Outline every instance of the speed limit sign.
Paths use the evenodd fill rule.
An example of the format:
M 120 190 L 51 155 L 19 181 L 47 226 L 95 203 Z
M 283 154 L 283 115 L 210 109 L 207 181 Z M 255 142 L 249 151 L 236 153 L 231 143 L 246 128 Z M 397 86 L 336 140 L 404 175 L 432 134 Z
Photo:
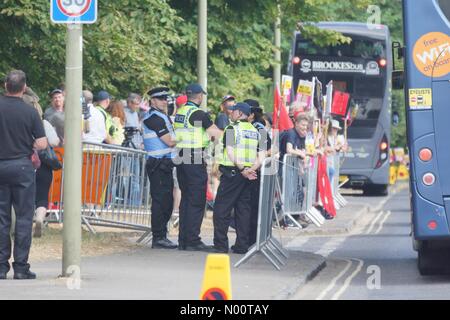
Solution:
M 56 23 L 77 24 L 85 24 L 94 23 L 97 19 L 97 0 L 51 0 L 51 6 L 50 13 L 52 22 Z

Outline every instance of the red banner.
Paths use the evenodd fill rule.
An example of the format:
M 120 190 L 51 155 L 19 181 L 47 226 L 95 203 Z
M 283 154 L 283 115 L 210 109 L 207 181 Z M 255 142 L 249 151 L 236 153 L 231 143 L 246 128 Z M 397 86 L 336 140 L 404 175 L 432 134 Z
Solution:
M 318 167 L 318 186 L 321 202 L 322 200 L 323 207 L 328 213 L 334 217 L 336 216 L 336 209 L 334 203 L 330 181 L 327 172 L 327 156 L 319 156 Z

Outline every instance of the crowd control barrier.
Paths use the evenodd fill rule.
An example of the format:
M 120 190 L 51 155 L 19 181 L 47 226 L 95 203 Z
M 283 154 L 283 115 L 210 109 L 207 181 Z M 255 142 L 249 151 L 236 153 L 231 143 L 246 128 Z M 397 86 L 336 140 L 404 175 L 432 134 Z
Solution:
M 340 173 L 340 168 L 341 160 L 344 159 L 341 155 L 340 153 L 335 153 L 337 154 L 333 156 L 333 166 L 334 170 L 332 186 L 332 190 L 333 196 L 335 203 L 336 209 L 339 209 L 346 206 L 349 202 L 341 195 L 339 191 L 340 187 L 339 181 Z
M 296 156 L 286 154 L 283 159 L 282 176 L 282 193 L 281 198 L 283 215 L 289 218 L 297 227 L 302 228 L 295 218 L 291 215 L 300 214 L 304 214 L 318 227 L 322 226 L 325 221 L 322 215 L 314 206 L 317 195 L 317 171 L 318 165 L 317 158 L 313 157 L 308 157 L 306 162 Z
M 273 237 L 272 232 L 274 217 L 276 210 L 275 201 L 275 197 L 278 175 L 278 166 L 277 161 L 273 158 L 267 158 L 264 162 L 261 171 L 260 198 L 259 202 L 258 223 L 256 243 L 252 246 L 244 257 L 235 264 L 235 267 L 238 267 L 245 262 L 258 253 L 262 253 L 266 258 L 276 269 L 280 270 L 282 266 L 286 264 L 288 256 L 287 252 L 283 249 L 281 244 Z
M 93 225 L 109 227 L 115 227 L 140 231 L 144 231 L 146 237 L 151 231 L 151 210 L 150 184 L 146 174 L 145 166 L 147 153 L 143 151 L 111 145 L 88 143 L 83 143 L 82 192 L 82 220 L 93 233 Z M 63 195 L 64 167 L 62 171 L 55 171 L 52 185 L 49 194 L 50 211 L 55 219 L 61 222 L 64 210 Z M 62 156 L 63 151 L 58 149 L 58 153 Z
M 305 213 L 305 192 L 304 188 L 305 184 L 305 179 L 307 175 L 304 165 L 298 157 L 286 154 L 283 160 L 281 184 L 282 188 L 281 201 L 283 216 L 291 220 L 298 228 L 302 229 L 302 227 L 299 223 L 293 216 L 295 214 Z

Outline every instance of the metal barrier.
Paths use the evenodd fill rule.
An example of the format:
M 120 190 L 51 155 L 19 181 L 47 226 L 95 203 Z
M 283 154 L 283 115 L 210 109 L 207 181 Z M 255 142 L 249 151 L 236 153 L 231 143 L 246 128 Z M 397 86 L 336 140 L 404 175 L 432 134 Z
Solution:
M 292 215 L 297 214 L 305 214 L 316 226 L 320 227 L 325 221 L 321 214 L 314 206 L 317 188 L 317 159 L 308 157 L 306 163 L 297 156 L 286 154 L 283 159 L 282 180 L 282 193 L 281 198 L 283 215 L 289 218 L 297 227 L 302 228 L 302 227 Z
M 141 239 L 149 235 L 151 231 L 151 210 L 150 184 L 146 174 L 145 166 L 147 153 L 143 151 L 111 145 L 88 143 L 83 143 L 82 193 L 82 217 L 83 221 L 91 231 L 95 232 L 90 226 L 94 225 L 144 231 L 145 235 Z M 63 194 L 64 168 L 59 177 L 55 177 L 50 192 L 50 204 L 58 208 L 49 211 L 62 223 L 63 208 Z
M 334 171 L 332 185 L 332 190 L 333 196 L 335 203 L 336 209 L 340 209 L 348 204 L 347 200 L 339 193 L 340 186 L 339 183 L 341 159 L 345 159 L 341 156 L 340 152 L 333 156 L 333 165 Z
M 282 266 L 286 264 L 288 256 L 287 252 L 283 249 L 281 244 L 272 236 L 272 228 L 274 219 L 274 215 L 276 211 L 275 204 L 275 196 L 277 184 L 277 174 L 278 168 L 276 160 L 273 158 L 267 158 L 264 163 L 261 169 L 261 175 L 260 194 L 258 218 L 258 226 L 256 243 L 252 246 L 244 257 L 235 264 L 236 268 L 248 260 L 257 253 L 261 252 L 274 267 L 280 270 Z

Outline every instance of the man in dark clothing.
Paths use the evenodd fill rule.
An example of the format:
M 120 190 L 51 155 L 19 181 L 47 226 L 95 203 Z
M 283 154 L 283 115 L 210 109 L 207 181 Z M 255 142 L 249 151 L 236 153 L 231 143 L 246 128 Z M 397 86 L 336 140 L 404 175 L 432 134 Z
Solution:
M 212 251 L 211 247 L 206 245 L 201 241 L 200 232 L 206 205 L 206 198 L 207 182 L 208 178 L 206 164 L 204 157 L 204 151 L 208 146 L 211 138 L 217 141 L 221 137 L 222 133 L 212 121 L 207 113 L 200 108 L 205 92 L 199 84 L 191 84 L 186 89 L 186 94 L 189 101 L 179 109 L 175 118 L 174 126 L 177 140 L 178 158 L 175 159 L 177 165 L 177 176 L 182 195 L 179 212 L 179 243 L 178 247 L 180 250 L 197 251 Z
M 295 127 L 291 129 L 284 133 L 280 140 L 280 167 L 279 174 L 282 175 L 282 170 L 284 155 L 287 154 L 298 156 L 301 160 L 305 160 L 307 155 L 306 150 L 306 138 L 308 130 L 309 118 L 303 114 L 299 114 L 295 120 Z M 298 200 L 301 204 L 304 199 L 304 180 L 298 187 L 297 194 Z M 305 219 L 304 221 L 302 216 L 300 216 L 300 221 L 303 227 L 306 227 L 308 223 Z M 288 226 L 293 226 L 292 222 L 288 219 L 285 220 Z
M 30 271 L 28 259 L 31 242 L 35 197 L 35 172 L 31 160 L 33 149 L 40 150 L 47 148 L 47 140 L 42 122 L 38 113 L 34 108 L 30 108 L 21 98 L 26 89 L 26 74 L 21 71 L 12 71 L 7 75 L 5 83 L 6 95 L 0 98 L 0 146 L 0 280 L 6 278 L 10 268 L 9 260 L 11 256 L 11 240 L 10 236 L 11 220 L 11 209 L 13 205 L 16 217 L 14 244 L 14 260 L 13 264 L 14 274 L 14 279 L 35 279 L 37 275 Z
M 305 144 L 309 121 L 307 115 L 299 115 L 295 120 L 295 127 L 282 134 L 282 136 L 280 139 L 280 160 L 283 161 L 284 156 L 286 153 L 289 154 L 296 155 L 303 159 L 306 157 L 306 144 Z
M 215 124 L 220 130 L 224 130 L 230 123 L 230 119 L 229 119 L 231 111 L 230 112 L 229 107 L 235 105 L 235 97 L 231 95 L 227 95 L 223 97 L 222 102 L 220 106 L 221 110 L 217 116 L 216 121 L 215 119 Z

